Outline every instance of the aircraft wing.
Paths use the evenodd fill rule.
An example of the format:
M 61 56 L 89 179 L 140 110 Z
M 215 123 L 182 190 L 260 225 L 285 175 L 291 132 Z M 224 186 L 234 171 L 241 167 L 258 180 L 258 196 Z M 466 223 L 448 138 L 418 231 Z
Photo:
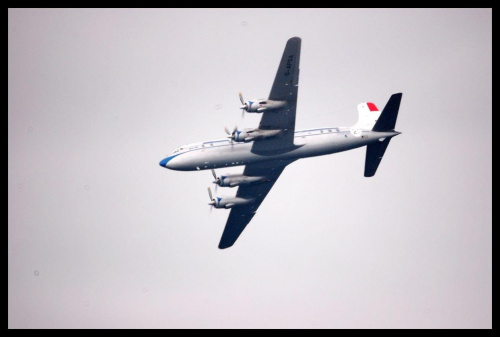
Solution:
M 220 249 L 230 248 L 233 245 L 255 214 L 260 205 L 269 192 L 276 181 L 287 165 L 295 160 L 289 160 L 287 161 L 273 161 L 256 164 L 252 164 L 246 165 L 243 174 L 249 176 L 266 176 L 269 181 L 264 183 L 238 186 L 237 197 L 254 199 L 253 203 L 245 205 L 236 205 L 231 210 L 225 227 L 219 245 Z
M 298 89 L 301 40 L 299 37 L 293 37 L 287 41 L 268 99 L 279 101 L 286 101 L 287 103 L 284 107 L 263 112 L 261 120 L 259 125 L 259 129 L 266 130 L 274 130 L 279 129 L 284 131 L 279 136 L 254 142 L 251 152 L 265 155 L 268 154 L 275 154 L 277 150 L 293 147 Z

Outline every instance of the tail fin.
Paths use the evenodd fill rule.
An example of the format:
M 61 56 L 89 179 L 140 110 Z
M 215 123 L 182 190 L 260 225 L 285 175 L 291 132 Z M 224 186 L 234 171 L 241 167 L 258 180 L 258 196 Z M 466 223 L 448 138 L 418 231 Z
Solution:
M 394 130 L 402 96 L 402 93 L 398 93 L 392 95 L 383 110 L 378 119 L 373 127 L 372 131 L 379 132 L 392 132 L 393 134 L 372 144 L 367 145 L 364 176 L 366 177 L 370 177 L 374 176 L 386 150 L 392 137 L 398 134 Z
M 357 123 L 350 128 L 351 132 L 354 136 L 361 136 L 363 130 L 371 130 L 375 124 L 381 113 L 374 103 L 368 102 L 364 102 L 357 105 L 358 115 L 358 119 Z

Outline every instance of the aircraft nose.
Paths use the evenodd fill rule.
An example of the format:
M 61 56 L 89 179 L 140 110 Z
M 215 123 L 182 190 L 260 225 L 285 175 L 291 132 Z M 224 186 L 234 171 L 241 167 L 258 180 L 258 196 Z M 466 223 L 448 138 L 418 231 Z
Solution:
M 166 168 L 166 166 L 169 160 L 167 159 L 169 158 L 164 158 L 166 159 L 161 160 L 159 164 L 161 166 Z
M 177 164 L 171 163 L 172 159 L 173 159 L 179 155 L 177 154 L 178 155 L 173 155 L 166 158 L 160 161 L 159 165 L 166 168 L 171 169 L 176 169 Z

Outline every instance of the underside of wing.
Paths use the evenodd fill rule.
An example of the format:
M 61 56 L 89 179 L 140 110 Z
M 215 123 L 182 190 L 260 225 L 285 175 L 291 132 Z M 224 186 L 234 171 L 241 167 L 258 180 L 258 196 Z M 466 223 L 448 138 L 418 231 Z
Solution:
M 288 40 L 282 56 L 268 100 L 285 103 L 278 108 L 264 111 L 259 125 L 259 129 L 264 130 L 283 130 L 279 136 L 255 142 L 252 147 L 252 153 L 264 154 L 269 150 L 289 148 L 293 146 L 293 141 L 294 137 L 298 89 L 301 40 L 298 36 Z
M 299 65 L 300 61 L 301 39 L 298 37 L 293 37 L 288 40 L 283 53 L 273 84 L 270 94 L 268 99 L 280 101 L 282 100 L 289 101 L 296 100 L 296 96 L 291 98 L 296 91 L 296 87 L 298 86 L 299 76 Z
M 243 174 L 247 176 L 266 176 L 266 182 L 250 185 L 239 186 L 236 196 L 247 199 L 253 199 L 252 203 L 244 205 L 237 205 L 232 208 L 219 244 L 220 249 L 230 248 L 233 245 L 255 214 L 260 205 L 269 192 L 276 181 L 285 168 L 291 161 L 271 161 L 269 162 L 254 164 L 250 164 L 246 166 Z

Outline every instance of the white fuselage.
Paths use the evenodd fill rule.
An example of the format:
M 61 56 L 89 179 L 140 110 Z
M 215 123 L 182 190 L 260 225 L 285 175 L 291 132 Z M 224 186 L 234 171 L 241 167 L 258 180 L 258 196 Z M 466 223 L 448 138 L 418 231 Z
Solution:
M 161 166 L 174 170 L 186 171 L 211 169 L 244 165 L 274 160 L 293 160 L 336 153 L 364 146 L 399 134 L 399 132 L 382 132 L 364 131 L 360 134 L 354 135 L 349 128 L 341 127 L 296 131 L 294 135 L 294 149 L 278 151 L 268 155 L 257 154 L 251 152 L 253 142 L 232 142 L 227 139 L 209 141 L 185 145 L 177 149 L 169 156 L 160 162 Z

